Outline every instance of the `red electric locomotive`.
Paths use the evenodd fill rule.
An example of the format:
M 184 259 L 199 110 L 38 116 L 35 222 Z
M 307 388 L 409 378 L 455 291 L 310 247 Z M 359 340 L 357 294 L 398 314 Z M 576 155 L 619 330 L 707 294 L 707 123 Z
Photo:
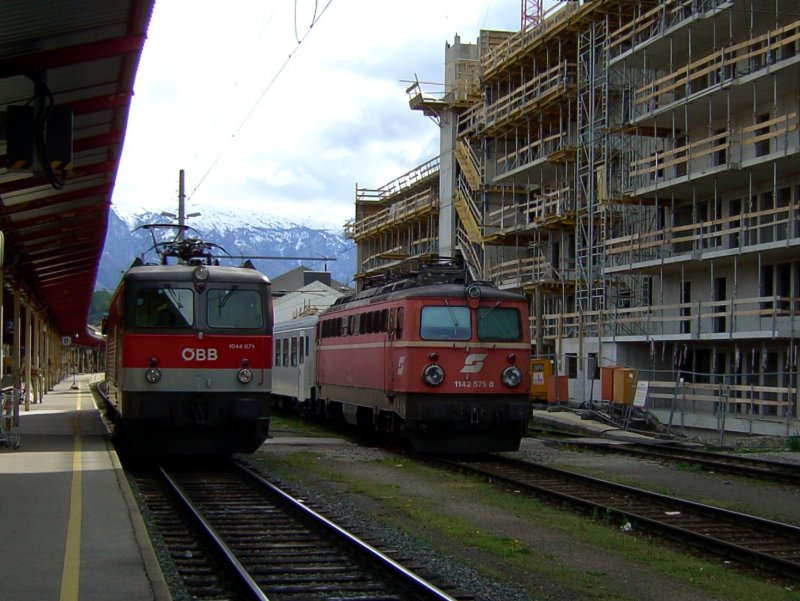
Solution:
M 530 418 L 529 377 L 530 338 L 526 297 L 481 282 L 465 283 L 462 270 L 428 269 L 409 279 L 370 289 L 342 299 L 320 316 L 316 344 L 316 399 L 318 407 L 351 423 L 408 436 L 415 449 L 424 452 L 478 453 L 517 450 Z
M 110 305 L 105 329 L 107 334 L 106 394 L 118 435 L 137 452 L 147 454 L 228 454 L 234 452 L 254 452 L 266 438 L 269 430 L 273 314 L 269 279 L 247 263 L 240 267 L 221 266 L 210 250 L 216 246 L 192 238 L 159 245 L 161 264 L 148 266 L 137 260 L 124 275 Z M 177 263 L 169 264 L 168 257 L 176 257 Z

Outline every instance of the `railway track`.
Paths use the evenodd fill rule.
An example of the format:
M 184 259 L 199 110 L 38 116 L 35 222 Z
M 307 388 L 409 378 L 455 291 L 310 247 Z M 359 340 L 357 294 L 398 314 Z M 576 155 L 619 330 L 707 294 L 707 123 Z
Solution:
M 170 551 L 189 593 L 196 598 L 221 598 L 284 601 L 324 599 L 373 600 L 446 600 L 469 599 L 469 595 L 449 594 L 317 513 L 246 466 L 238 463 L 231 463 L 211 469 L 191 469 L 160 466 L 160 487 L 168 496 L 183 508 L 184 524 L 172 528 L 179 533 Z M 184 541 L 186 529 L 203 532 L 203 543 Z
M 602 446 L 592 443 L 573 439 L 569 441 L 557 441 L 559 445 L 585 448 L 600 452 L 614 453 L 678 463 L 685 463 L 698 466 L 705 470 L 732 474 L 767 481 L 800 486 L 800 466 L 750 457 L 735 456 L 681 447 L 640 443 L 631 443 L 607 444 Z
M 800 581 L 800 528 L 794 526 L 694 502 L 680 499 L 528 462 L 501 457 L 466 462 L 440 459 L 433 462 L 453 470 L 475 474 L 507 484 L 555 503 L 566 504 L 593 515 L 618 516 L 621 525 L 629 523 L 635 529 L 665 537 L 723 557 L 754 570 L 782 576 L 794 581 Z
M 175 499 L 169 492 L 162 480 L 150 470 L 128 470 L 145 505 L 145 514 L 152 530 L 151 537 L 154 541 L 154 545 L 162 558 L 162 568 L 168 581 L 173 583 L 174 588 L 180 580 L 185 596 L 194 599 L 235 599 L 240 597 L 239 592 L 235 590 L 231 581 L 223 576 L 226 570 L 185 513 L 180 511 Z M 169 561 L 165 560 L 164 555 L 169 556 Z

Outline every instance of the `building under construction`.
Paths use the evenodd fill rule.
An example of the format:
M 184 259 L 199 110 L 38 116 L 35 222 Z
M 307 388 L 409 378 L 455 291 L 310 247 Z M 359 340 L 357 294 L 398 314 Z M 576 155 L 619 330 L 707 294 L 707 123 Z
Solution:
M 472 277 L 523 290 L 530 298 L 532 337 L 537 355 L 553 358 L 557 375 L 568 380 L 570 402 L 602 401 L 610 389 L 600 376 L 613 368 L 630 368 L 646 386 L 646 406 L 666 424 L 781 436 L 800 435 L 797 388 L 800 317 L 800 16 L 796 0 L 589 0 L 558 3 L 545 14 L 523 13 L 519 32 L 482 31 L 473 45 L 458 39 L 446 46 L 444 84 L 441 94 L 410 86 L 410 106 L 434 120 L 441 129 L 441 155 L 379 189 L 356 188 L 356 217 L 347 230 L 358 246 L 357 277 L 363 281 L 383 272 L 442 258 L 463 259 Z

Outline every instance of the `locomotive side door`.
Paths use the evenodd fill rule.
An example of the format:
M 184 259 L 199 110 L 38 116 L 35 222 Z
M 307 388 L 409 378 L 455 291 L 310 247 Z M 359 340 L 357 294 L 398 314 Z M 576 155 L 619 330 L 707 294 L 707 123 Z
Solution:
M 393 399 L 396 393 L 398 385 L 398 380 L 403 376 L 404 366 L 404 357 L 402 351 L 396 346 L 395 342 L 402 337 L 402 328 L 404 316 L 404 311 L 402 307 L 399 307 L 390 309 L 388 319 L 388 326 L 385 338 L 384 349 L 384 358 L 385 374 L 384 389 L 388 398 Z

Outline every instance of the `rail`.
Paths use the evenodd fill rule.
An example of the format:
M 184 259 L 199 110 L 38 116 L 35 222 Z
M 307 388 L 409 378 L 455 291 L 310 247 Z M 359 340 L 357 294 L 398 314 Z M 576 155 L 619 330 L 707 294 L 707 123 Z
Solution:
M 675 225 L 651 231 L 630 231 L 621 236 L 606 239 L 603 243 L 604 252 L 609 266 L 632 266 L 638 263 L 675 259 L 685 255 L 688 260 L 699 252 L 730 250 L 745 252 L 752 247 L 754 252 L 764 244 L 779 243 L 784 246 L 791 241 L 800 245 L 800 202 L 792 202 L 779 207 L 780 198 L 768 200 L 772 206 L 765 206 L 758 211 L 746 206 L 733 215 L 701 221 L 685 225 Z
M 707 339 L 730 340 L 734 331 L 740 336 L 750 335 L 755 338 L 797 337 L 800 333 L 800 325 L 797 318 L 800 314 L 800 296 L 789 297 L 770 295 L 756 297 L 663 304 L 653 304 L 637 307 L 608 309 L 600 311 L 547 314 L 543 316 L 544 338 L 551 340 L 566 337 L 578 337 L 584 332 L 583 323 L 587 320 L 596 320 L 600 329 L 599 336 L 611 339 L 621 336 L 636 335 L 646 342 L 655 338 L 673 341 Z
M 800 472 L 794 464 L 748 456 L 732 455 L 727 453 L 713 452 L 679 444 L 674 446 L 655 442 L 644 441 L 600 446 L 590 439 L 585 442 L 571 438 L 563 443 L 564 447 L 577 447 L 602 454 L 612 453 L 639 458 L 648 458 L 666 462 L 676 465 L 689 464 L 711 473 L 717 472 L 737 475 L 752 479 L 789 484 L 795 486 L 800 485 Z
M 512 195 L 510 204 L 502 201 L 502 205 L 487 212 L 484 225 L 488 234 L 502 234 L 513 233 L 533 228 L 545 226 L 572 215 L 574 208 L 572 189 L 568 184 L 560 188 L 550 187 L 541 188 L 528 194 L 524 201 L 520 202 Z
M 796 44 L 800 36 L 800 19 L 784 26 L 716 51 L 637 88 L 634 94 L 634 110 L 637 118 L 645 117 L 689 96 L 730 83 L 739 77 L 765 70 L 780 61 L 797 56 Z
M 322 592 L 335 592 L 340 597 L 357 598 L 367 591 L 375 598 L 405 598 L 421 600 L 456 601 L 455 598 L 366 542 L 360 539 L 268 481 L 251 466 L 233 461 L 229 466 L 183 469 L 159 467 L 161 475 L 170 492 L 190 514 L 208 543 L 220 558 L 219 563 L 230 567 L 226 573 L 246 597 L 266 601 L 273 599 L 318 598 Z M 264 557 L 280 557 L 280 562 L 264 563 Z
M 471 190 L 475 191 L 479 190 L 483 180 L 481 167 L 477 157 L 469 144 L 465 139 L 462 138 L 457 141 L 455 149 L 455 156 L 461 169 L 465 176 Z
M 383 202 L 394 196 L 402 193 L 431 177 L 438 176 L 439 166 L 439 157 L 435 157 L 398 177 L 378 189 L 356 188 L 356 202 Z
M 774 386 L 751 384 L 706 383 L 700 382 L 649 380 L 648 389 L 648 405 L 650 409 L 679 410 L 690 407 L 693 413 L 702 413 L 714 415 L 725 413 L 732 417 L 758 417 L 762 419 L 766 417 L 784 418 L 791 413 L 797 394 L 797 388 L 793 386 Z M 753 374 L 749 377 L 755 377 L 759 374 Z M 743 381 L 748 376 L 741 376 Z
M 496 173 L 500 175 L 521 168 L 539 161 L 547 160 L 551 162 L 570 161 L 570 149 L 572 149 L 572 160 L 574 160 L 575 138 L 564 131 L 544 137 L 540 137 L 521 147 L 501 155 L 496 161 Z
M 577 63 L 564 61 L 525 81 L 525 83 L 486 107 L 484 121 L 487 130 L 497 130 L 552 102 L 559 100 L 577 80 Z
M 627 21 L 620 27 L 610 33 L 609 38 L 609 55 L 612 59 L 658 36 L 663 35 L 666 30 L 690 19 L 697 17 L 726 6 L 732 6 L 731 0 L 705 0 L 701 2 L 694 0 L 665 0 L 643 13 L 638 17 Z
M 475 280 L 480 280 L 484 279 L 483 275 L 483 267 L 474 243 L 467 234 L 462 225 L 458 225 L 456 232 L 456 241 L 459 248 L 465 261 L 466 265 L 471 277 Z
M 475 193 L 470 186 L 464 174 L 460 173 L 457 179 L 457 187 L 454 195 L 452 201 L 458 215 L 464 227 L 472 240 L 476 242 L 482 241 L 483 237 L 481 212 L 475 201 L 474 197 Z
M 358 240 L 382 230 L 408 221 L 421 215 L 437 211 L 439 206 L 438 189 L 430 188 L 418 192 L 404 199 L 395 201 L 387 207 L 363 218 L 354 220 L 350 228 L 350 238 Z
M 771 154 L 777 152 L 789 152 L 800 148 L 800 120 L 797 112 L 790 112 L 753 124 L 720 130 L 711 135 L 684 143 L 669 149 L 655 151 L 651 155 L 631 162 L 629 188 L 632 193 L 641 188 L 670 185 L 673 180 L 685 176 L 698 176 L 715 167 L 726 168 L 745 166 L 760 160 L 769 160 Z
M 556 4 L 544 12 L 542 20 L 537 24 L 525 30 L 521 30 L 501 43 L 492 48 L 481 57 L 481 68 L 483 80 L 487 81 L 497 76 L 500 71 L 508 68 L 513 61 L 525 56 L 529 49 L 534 45 L 540 42 L 543 37 L 557 27 L 568 21 L 569 17 L 580 9 L 578 1 L 564 4 Z
M 444 460 L 438 462 L 454 471 L 481 475 L 506 488 L 543 498 L 560 506 L 567 505 L 594 516 L 601 515 L 610 520 L 631 523 L 637 528 L 741 563 L 795 580 L 800 579 L 800 563 L 796 551 L 800 538 L 800 527 L 692 501 L 645 490 L 539 464 L 530 463 L 505 457 L 491 457 L 484 460 L 469 463 Z
M 499 285 L 514 285 L 521 286 L 534 282 L 551 283 L 557 281 L 563 281 L 563 273 L 558 270 L 543 255 L 534 257 L 519 258 L 493 265 L 489 272 L 490 279 Z

